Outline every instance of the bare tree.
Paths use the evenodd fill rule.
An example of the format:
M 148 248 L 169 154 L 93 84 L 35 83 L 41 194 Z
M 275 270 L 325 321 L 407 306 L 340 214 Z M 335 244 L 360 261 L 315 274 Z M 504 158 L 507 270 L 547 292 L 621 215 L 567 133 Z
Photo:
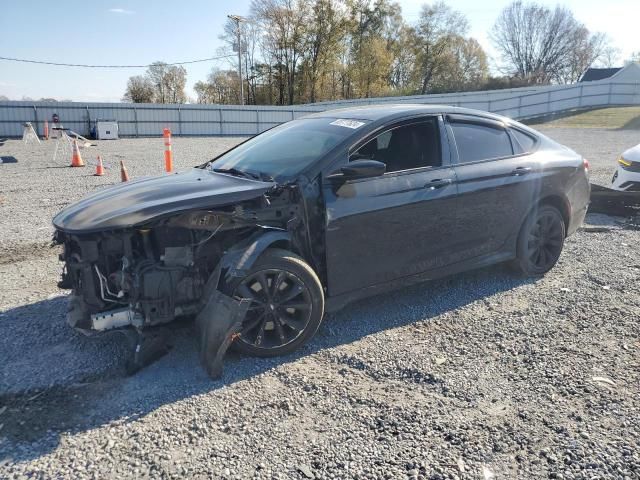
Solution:
M 603 48 L 602 53 L 598 61 L 599 66 L 607 68 L 611 68 L 616 66 L 620 64 L 621 53 L 622 53 L 620 49 L 609 43 Z
M 194 89 L 197 95 L 197 102 L 203 104 L 215 103 L 220 104 L 232 104 L 237 102 L 239 91 L 239 80 L 237 71 L 227 70 L 222 70 L 214 68 L 208 76 L 206 82 L 199 81 L 194 85 Z
M 585 71 L 599 59 L 601 58 L 608 44 L 608 39 L 606 35 L 601 33 L 592 34 L 583 26 L 581 26 L 574 31 L 574 45 L 573 49 L 569 54 L 563 67 L 559 68 L 553 79 L 559 83 L 574 83 L 578 81 Z
M 0 101 L 9 101 L 9 98 L 8 97 L 4 95 L 0 95 Z
M 152 103 L 154 99 L 154 86 L 150 79 L 145 76 L 138 75 L 140 76 L 133 76 L 128 79 L 127 88 L 122 100 L 126 102 L 137 103 Z
M 553 82 L 571 82 L 577 80 L 584 70 L 600 56 L 605 42 L 601 34 L 592 35 L 584 26 L 576 20 L 569 9 L 558 6 L 553 10 L 535 3 L 526 4 L 519 0 L 509 5 L 502 11 L 491 32 L 491 38 L 502 58 L 504 72 L 531 83 L 543 84 Z
M 207 104 L 216 103 L 213 99 L 212 93 L 210 87 L 208 83 L 204 81 L 197 81 L 193 88 L 196 94 L 196 102 L 199 104 Z
M 252 17 L 259 19 L 263 26 L 264 31 L 263 35 L 264 50 L 276 65 L 277 71 L 276 78 L 278 82 L 278 104 L 293 104 L 295 99 L 296 76 L 299 63 L 304 54 L 305 40 L 305 32 L 309 19 L 309 10 L 307 2 L 303 0 L 253 0 L 251 6 Z
M 633 52 L 630 57 L 625 63 L 625 65 L 627 65 L 633 63 L 640 63 L 640 49 L 639 51 Z
M 167 93 L 164 78 L 167 73 L 169 66 L 163 62 L 155 62 L 148 67 L 146 74 L 147 79 L 150 81 L 154 88 L 154 101 L 157 103 L 167 103 Z
M 154 87 L 154 101 L 157 103 L 184 103 L 186 100 L 186 95 L 184 91 L 186 84 L 186 70 L 183 66 L 168 65 L 163 62 L 155 62 L 147 68 L 146 77 Z
M 230 19 L 226 21 L 223 28 L 223 32 L 219 37 L 226 45 L 218 50 L 218 54 L 223 55 L 231 55 L 228 61 L 230 69 L 237 69 L 238 65 L 235 56 L 231 56 L 232 53 L 241 50 L 241 58 L 243 74 L 243 82 L 245 82 L 245 104 L 256 104 L 256 90 L 260 79 L 260 75 L 258 58 L 262 29 L 258 19 L 249 16 L 244 18 L 239 24 L 240 32 L 240 45 L 237 40 L 238 36 L 236 22 Z
M 184 90 L 186 85 L 186 69 L 181 66 L 169 66 L 163 78 L 164 86 L 168 103 L 185 103 L 187 97 Z

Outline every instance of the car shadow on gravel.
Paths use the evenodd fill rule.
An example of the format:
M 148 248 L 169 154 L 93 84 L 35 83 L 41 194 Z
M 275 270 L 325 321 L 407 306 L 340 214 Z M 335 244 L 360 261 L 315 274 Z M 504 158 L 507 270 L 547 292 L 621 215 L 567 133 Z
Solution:
M 232 352 L 226 356 L 223 378 L 215 381 L 208 378 L 198 361 L 198 353 L 192 325 L 173 329 L 173 350 L 158 361 L 130 377 L 124 375 L 128 344 L 123 335 L 112 333 L 89 338 L 75 332 L 65 324 L 66 297 L 62 296 L 26 305 L 0 313 L 0 402 L 0 461 L 27 461 L 47 454 L 58 446 L 61 435 L 79 433 L 113 422 L 131 422 L 146 415 L 163 406 L 219 390 L 317 352 L 353 342 L 369 335 L 430 319 L 471 303 L 534 281 L 518 277 L 498 266 L 414 286 L 355 303 L 328 317 L 314 339 L 295 353 L 280 358 L 260 359 L 240 356 Z

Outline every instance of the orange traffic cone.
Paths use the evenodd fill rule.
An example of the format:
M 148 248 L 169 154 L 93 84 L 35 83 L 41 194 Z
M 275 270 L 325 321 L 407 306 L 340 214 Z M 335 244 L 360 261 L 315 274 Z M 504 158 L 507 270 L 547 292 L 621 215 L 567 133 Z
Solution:
M 129 181 L 129 177 L 128 172 L 125 165 L 124 164 L 124 163 L 121 159 L 120 163 L 121 171 L 121 181 L 124 182 Z
M 72 154 L 71 167 L 84 167 L 85 165 L 82 159 L 80 154 L 79 149 L 77 142 L 74 138 L 73 143 L 73 149 Z
M 165 171 L 169 173 L 172 172 L 173 168 L 172 144 L 171 137 L 171 131 L 168 127 L 163 129 L 163 134 L 165 149 L 164 155 L 165 161 Z
M 95 176 L 103 176 L 104 174 L 104 168 L 101 156 L 99 155 L 98 154 L 97 160 L 98 162 L 96 166 L 96 171 L 94 175 Z
M 47 140 L 49 139 L 49 127 L 48 122 L 46 119 L 44 122 L 44 139 Z

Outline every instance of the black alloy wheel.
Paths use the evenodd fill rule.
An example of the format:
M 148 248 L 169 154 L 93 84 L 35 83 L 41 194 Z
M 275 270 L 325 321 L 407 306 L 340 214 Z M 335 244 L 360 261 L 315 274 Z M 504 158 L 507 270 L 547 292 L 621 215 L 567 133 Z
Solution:
M 522 228 L 518 242 L 518 257 L 516 263 L 520 270 L 527 275 L 542 275 L 551 269 L 557 262 L 562 251 L 566 234 L 566 228 L 563 217 L 556 208 L 548 205 L 543 205 L 529 216 Z
M 234 346 L 242 352 L 258 356 L 272 356 L 284 354 L 294 350 L 316 332 L 323 315 L 324 300 L 321 285 L 313 270 L 300 258 L 285 250 L 269 250 L 256 263 L 253 269 L 235 287 L 233 294 L 235 298 L 251 299 L 251 303 Z

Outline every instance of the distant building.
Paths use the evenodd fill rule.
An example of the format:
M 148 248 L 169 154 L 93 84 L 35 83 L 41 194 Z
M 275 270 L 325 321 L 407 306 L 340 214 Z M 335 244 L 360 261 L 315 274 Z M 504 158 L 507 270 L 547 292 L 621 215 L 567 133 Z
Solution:
M 617 68 L 588 68 L 582 76 L 578 82 L 594 81 L 606 79 L 611 77 L 620 71 L 622 67 Z
M 610 79 L 611 82 L 616 83 L 640 83 L 640 63 L 634 62 L 620 68 L 588 68 L 578 82 L 594 81 Z

